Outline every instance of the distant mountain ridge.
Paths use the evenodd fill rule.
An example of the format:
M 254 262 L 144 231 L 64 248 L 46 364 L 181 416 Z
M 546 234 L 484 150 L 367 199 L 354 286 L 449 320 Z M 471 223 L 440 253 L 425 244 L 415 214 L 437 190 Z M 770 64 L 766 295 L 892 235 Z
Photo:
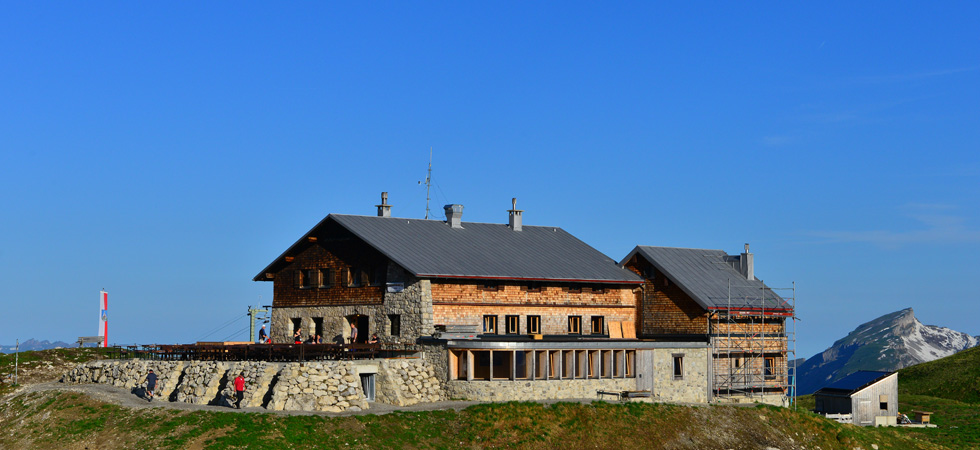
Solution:
M 888 371 L 901 369 L 909 366 L 942 358 L 978 345 L 980 338 L 944 327 L 923 324 L 916 319 L 911 307 L 903 310 L 888 314 L 861 325 L 823 352 L 808 359 L 798 367 L 797 389 L 800 395 L 810 394 L 820 388 L 858 370 L 877 370 Z
M 19 345 L 19 351 L 29 351 L 44 350 L 58 348 L 73 347 L 74 345 L 59 341 L 51 342 L 47 340 L 38 341 L 32 338 L 22 342 Z M 12 353 L 18 350 L 16 345 L 0 345 L 0 353 Z

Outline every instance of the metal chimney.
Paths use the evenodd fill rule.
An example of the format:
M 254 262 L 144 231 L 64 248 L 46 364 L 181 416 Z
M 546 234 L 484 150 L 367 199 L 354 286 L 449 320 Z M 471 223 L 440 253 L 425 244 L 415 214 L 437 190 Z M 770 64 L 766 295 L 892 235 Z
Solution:
M 522 216 L 523 210 L 516 210 L 516 198 L 512 198 L 512 209 L 508 210 L 509 214 L 509 225 L 513 231 L 522 231 Z
M 742 275 L 746 277 L 747 280 L 755 280 L 754 271 L 753 254 L 749 252 L 749 245 L 747 242 L 744 246 L 744 252 L 740 256 L 740 267 Z
M 463 209 L 463 205 L 459 204 L 449 204 L 444 206 L 444 209 L 448 224 L 453 228 L 462 228 L 461 224 L 461 220 Z
M 387 202 L 387 192 L 382 192 L 382 201 L 380 205 L 375 205 L 378 209 L 378 217 L 391 217 L 391 206 Z

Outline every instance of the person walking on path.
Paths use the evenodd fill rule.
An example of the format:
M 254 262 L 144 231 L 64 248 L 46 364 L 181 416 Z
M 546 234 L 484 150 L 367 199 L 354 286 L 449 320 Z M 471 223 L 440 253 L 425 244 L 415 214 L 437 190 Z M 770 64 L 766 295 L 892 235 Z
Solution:
M 267 339 L 267 334 L 265 329 L 265 325 L 262 325 L 261 329 L 260 329 L 258 337 L 258 341 L 261 343 L 265 343 Z
M 148 402 L 152 402 L 152 401 L 157 380 L 157 375 L 150 369 L 145 379 L 146 381 L 146 395 Z
M 245 380 L 241 372 L 234 380 L 234 386 L 236 394 L 235 408 L 240 410 L 240 404 L 244 397 L 245 385 Z

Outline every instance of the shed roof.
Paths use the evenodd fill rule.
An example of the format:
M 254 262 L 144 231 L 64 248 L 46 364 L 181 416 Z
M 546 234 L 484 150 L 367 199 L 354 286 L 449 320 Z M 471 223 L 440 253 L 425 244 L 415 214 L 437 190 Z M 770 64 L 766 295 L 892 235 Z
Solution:
M 895 373 L 887 371 L 866 371 L 862 370 L 853 373 L 817 391 L 851 394 L 861 390 Z
M 255 277 L 256 281 L 265 280 L 264 274 L 277 266 L 293 250 L 303 243 L 306 237 L 331 224 L 339 225 L 415 276 L 425 278 L 465 278 L 510 279 L 639 284 L 643 280 L 630 271 L 618 266 L 615 261 L 558 227 L 523 226 L 521 231 L 515 231 L 505 224 L 463 222 L 461 228 L 453 228 L 444 221 L 385 217 L 330 214 L 275 261 Z
M 728 308 L 739 309 L 792 310 L 791 306 L 770 288 L 758 279 L 748 280 L 727 261 L 728 254 L 721 250 L 642 246 L 638 246 L 619 263 L 624 264 L 635 255 L 640 255 L 676 284 L 704 309 L 723 309 Z

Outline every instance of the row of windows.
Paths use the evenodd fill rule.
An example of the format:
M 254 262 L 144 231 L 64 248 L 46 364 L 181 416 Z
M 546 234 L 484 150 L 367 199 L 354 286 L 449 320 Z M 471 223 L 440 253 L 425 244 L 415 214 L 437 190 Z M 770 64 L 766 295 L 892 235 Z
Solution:
M 503 334 L 521 334 L 521 316 L 517 315 L 506 315 L 504 322 L 505 326 Z M 483 318 L 483 332 L 486 334 L 501 334 L 498 325 L 498 316 L 494 315 L 485 315 Z M 526 316 L 526 334 L 541 334 L 541 316 L 537 315 Z M 582 334 L 582 316 L 568 316 L 567 321 L 567 334 Z M 590 321 L 590 334 L 604 334 L 604 316 L 591 316 Z
M 481 291 L 494 292 L 501 290 L 505 286 L 501 283 L 495 282 L 486 282 L 479 285 Z M 530 282 L 529 284 L 520 286 L 522 291 L 531 292 L 541 292 L 545 286 L 543 283 L 537 282 Z M 601 285 L 592 285 L 590 286 L 585 286 L 592 294 L 601 294 L 605 292 L 605 287 Z M 583 286 L 567 286 L 561 288 L 568 293 L 583 293 Z
M 384 280 L 384 267 L 378 267 L 368 268 L 350 267 L 343 271 L 343 284 L 348 287 L 371 286 L 378 286 L 383 284 Z M 318 269 L 305 269 L 296 271 L 296 283 L 297 287 L 305 289 L 314 288 L 329 288 L 334 286 L 336 282 L 335 271 L 331 268 L 322 268 Z

